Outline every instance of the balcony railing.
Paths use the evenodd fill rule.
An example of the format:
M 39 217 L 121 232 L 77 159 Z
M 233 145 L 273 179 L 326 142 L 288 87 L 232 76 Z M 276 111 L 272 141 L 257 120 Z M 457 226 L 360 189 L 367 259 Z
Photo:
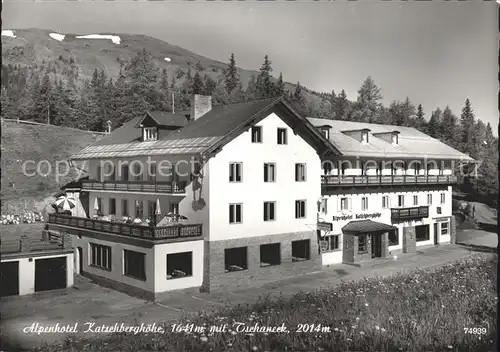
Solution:
M 429 216 L 429 206 L 418 206 L 420 207 L 398 208 L 391 208 L 391 219 L 394 223 L 394 221 L 402 221 L 418 219 L 425 218 Z
M 82 190 L 102 190 L 109 191 L 132 192 L 145 192 L 158 193 L 181 194 L 185 193 L 185 190 L 187 182 L 183 181 L 182 182 L 142 181 L 144 180 L 136 181 L 116 181 L 109 180 L 105 181 L 90 180 L 82 182 Z
M 169 226 L 157 227 L 145 225 L 130 224 L 118 222 L 91 219 L 59 214 L 49 214 L 48 224 L 61 225 L 80 229 L 97 231 L 120 235 L 148 239 L 158 240 L 167 239 L 186 238 L 202 236 L 202 224 L 174 224 Z
M 65 250 L 69 248 L 64 245 L 63 241 L 57 242 L 50 241 L 46 240 L 26 238 L 25 239 L 13 240 L 2 240 L 0 244 L 0 254 L 10 254 L 25 253 L 40 252 L 44 251 Z
M 408 175 L 375 175 L 353 176 L 322 175 L 322 186 L 368 186 L 391 185 L 418 185 L 451 184 L 457 183 L 457 176 L 453 175 L 426 175 L 422 176 Z

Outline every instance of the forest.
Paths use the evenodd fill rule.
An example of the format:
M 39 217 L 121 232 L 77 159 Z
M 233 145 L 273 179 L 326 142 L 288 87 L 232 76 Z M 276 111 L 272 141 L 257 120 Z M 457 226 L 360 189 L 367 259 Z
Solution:
M 1 66 L 1 118 L 27 120 L 59 126 L 75 127 L 83 130 L 104 131 L 109 120 L 114 129 L 148 110 L 183 111 L 188 110 L 192 94 L 212 95 L 213 105 L 220 105 L 285 95 L 303 116 L 413 127 L 480 161 L 476 177 L 466 177 L 461 187 L 462 192 L 478 194 L 486 202 L 493 204 L 498 196 L 498 138 L 494 136 L 491 124 L 486 124 L 476 117 L 471 102 L 467 98 L 458 116 L 448 106 L 437 107 L 426 117 L 423 105 L 413 103 L 408 96 L 404 101 L 392 101 L 387 107 L 382 104 L 382 91 L 370 76 L 360 86 L 357 97 L 348 98 L 343 88 L 326 94 L 309 90 L 298 82 L 294 85 L 287 84 L 280 72 L 277 79 L 273 74 L 272 63 L 267 54 L 260 68 L 245 84 L 240 80 L 235 55 L 231 54 L 226 69 L 214 75 L 207 75 L 200 63 L 179 69 L 169 75 L 166 69 L 159 69 L 148 51 L 142 50 L 129 60 L 120 61 L 120 71 L 117 77 L 109 77 L 104 70 L 95 69 L 91 78 L 80 76 L 78 66 L 71 57 L 66 59 L 62 54 L 57 60 L 48 60 L 31 66 L 11 64 Z

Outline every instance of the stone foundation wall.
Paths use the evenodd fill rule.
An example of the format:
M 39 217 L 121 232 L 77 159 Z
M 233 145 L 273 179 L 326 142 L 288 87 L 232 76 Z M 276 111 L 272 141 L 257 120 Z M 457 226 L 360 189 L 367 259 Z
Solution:
M 322 266 L 321 256 L 318 253 L 318 245 L 316 231 L 290 233 L 220 241 L 206 241 L 205 246 L 205 253 L 204 282 L 202 288 L 204 292 L 226 289 L 237 289 L 276 281 L 282 279 L 321 270 Z M 229 272 L 225 272 L 225 249 L 238 247 L 247 247 L 247 263 L 248 269 L 240 271 Z M 281 264 L 264 267 L 260 267 L 260 244 L 280 243 Z M 303 240 L 310 239 L 310 260 L 292 262 L 292 241 Z

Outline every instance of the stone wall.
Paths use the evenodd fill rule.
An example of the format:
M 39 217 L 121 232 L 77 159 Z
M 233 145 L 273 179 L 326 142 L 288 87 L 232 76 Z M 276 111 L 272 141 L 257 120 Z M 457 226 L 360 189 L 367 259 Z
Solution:
M 276 281 L 282 279 L 321 270 L 322 266 L 321 256 L 318 253 L 318 245 L 316 231 L 308 231 L 306 232 L 291 233 L 218 241 L 206 241 L 205 246 L 205 255 L 204 282 L 201 290 L 206 292 L 224 289 L 237 289 Z M 230 272 L 225 272 L 225 249 L 238 247 L 247 247 L 247 264 L 248 268 L 245 270 Z M 280 243 L 281 260 L 281 264 L 264 267 L 260 267 L 260 244 Z M 303 240 L 310 239 L 310 260 L 292 262 L 292 241 Z
M 414 226 L 410 226 L 408 227 L 404 227 L 403 230 L 403 253 L 415 253 L 416 251 L 416 237 L 415 228 Z
M 455 244 L 456 242 L 456 220 L 455 216 L 451 216 L 450 219 L 450 244 Z

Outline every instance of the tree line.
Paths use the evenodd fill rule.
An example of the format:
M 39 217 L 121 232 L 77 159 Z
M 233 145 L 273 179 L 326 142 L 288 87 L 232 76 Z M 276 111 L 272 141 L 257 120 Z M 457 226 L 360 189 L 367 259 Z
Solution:
M 109 77 L 104 70 L 95 69 L 91 78 L 81 78 L 76 64 L 61 57 L 56 61 L 64 61 L 64 65 L 54 62 L 44 62 L 39 66 L 2 65 L 1 114 L 3 118 L 29 120 L 98 131 L 105 131 L 107 121 L 111 121 L 113 130 L 147 110 L 182 111 L 189 109 L 192 94 L 211 95 L 215 106 L 258 99 L 286 96 L 300 113 L 309 117 L 354 121 L 413 127 L 482 162 L 477 179 L 466 182 L 466 188 L 485 196 L 496 196 L 498 192 L 498 139 L 494 137 L 491 125 L 476 119 L 470 101 L 466 100 L 460 116 L 456 116 L 448 106 L 434 109 L 427 120 L 421 104 L 415 105 L 408 97 L 403 101 L 393 101 L 387 107 L 382 104 L 382 91 L 369 76 L 362 84 L 355 100 L 349 100 L 343 88 L 340 92 L 321 93 L 309 90 L 298 82 L 294 85 L 286 85 L 281 72 L 277 79 L 273 75 L 272 63 L 266 54 L 258 73 L 252 75 L 247 83 L 241 81 L 234 53 L 229 57 L 227 68 L 221 73 L 206 72 L 200 64 L 187 68 L 179 68 L 169 77 L 166 69 L 158 69 L 151 54 L 143 49 L 128 61 L 119 63 L 121 68 L 117 77 Z

